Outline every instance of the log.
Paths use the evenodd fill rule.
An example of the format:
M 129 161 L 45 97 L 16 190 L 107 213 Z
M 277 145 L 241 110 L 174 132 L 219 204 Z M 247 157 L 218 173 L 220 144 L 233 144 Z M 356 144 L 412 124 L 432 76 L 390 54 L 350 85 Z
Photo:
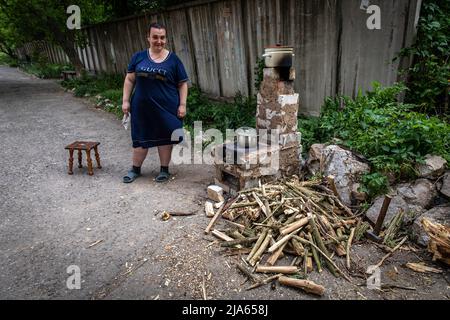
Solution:
M 258 265 L 256 269 L 256 272 L 261 273 L 277 273 L 290 274 L 294 274 L 298 272 L 298 268 L 295 266 L 264 266 Z
M 280 276 L 278 279 L 279 283 L 283 285 L 295 287 L 303 290 L 306 292 L 314 294 L 319 296 L 323 296 L 325 289 L 324 287 L 313 282 L 309 280 L 297 279 L 290 278 L 285 276 Z

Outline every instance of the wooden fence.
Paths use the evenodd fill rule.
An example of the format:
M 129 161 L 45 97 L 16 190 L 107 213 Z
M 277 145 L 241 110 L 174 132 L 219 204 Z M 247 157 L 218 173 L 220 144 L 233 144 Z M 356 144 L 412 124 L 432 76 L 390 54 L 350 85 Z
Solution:
M 266 46 L 278 43 L 294 46 L 296 75 L 295 89 L 300 95 L 300 112 L 304 114 L 317 115 L 326 97 L 338 94 L 355 95 L 359 89 L 365 90 L 370 88 L 373 80 L 388 85 L 400 80 L 398 73 L 399 66 L 409 65 L 408 59 L 392 60 L 400 50 L 413 42 L 422 0 L 386 0 L 370 1 L 381 8 L 381 29 L 369 30 L 365 23 L 371 15 L 361 8 L 361 4 L 369 1 L 351 0 L 201 0 L 174 7 L 155 15 L 140 15 L 82 28 L 88 40 L 88 45 L 82 49 L 78 48 L 79 55 L 87 69 L 97 72 L 124 73 L 132 54 L 147 47 L 146 34 L 148 25 L 152 22 L 160 22 L 168 27 L 168 47 L 176 53 L 184 63 L 192 83 L 196 84 L 205 92 L 214 96 L 233 97 L 238 91 L 245 95 L 254 93 L 255 69 L 257 58 L 261 56 Z M 44 48 L 52 62 L 61 62 L 67 59 L 61 50 L 45 43 Z M 25 50 L 31 50 L 31 44 Z

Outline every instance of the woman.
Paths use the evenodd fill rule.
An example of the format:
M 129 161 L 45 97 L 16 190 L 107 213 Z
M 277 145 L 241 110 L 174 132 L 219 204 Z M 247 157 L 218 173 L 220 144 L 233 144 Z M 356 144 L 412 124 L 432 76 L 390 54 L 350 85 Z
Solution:
M 132 182 L 141 175 L 141 167 L 150 147 L 157 147 L 160 160 L 160 172 L 156 178 L 157 182 L 167 181 L 170 175 L 168 168 L 171 157 L 173 144 L 181 143 L 182 137 L 177 138 L 174 142 L 171 138 L 174 130 L 182 128 L 182 119 L 186 114 L 186 102 L 188 91 L 188 77 L 181 61 L 176 55 L 165 48 L 166 40 L 166 27 L 156 23 L 152 23 L 148 30 L 149 49 L 134 54 L 128 67 L 127 75 L 124 82 L 122 111 L 126 114 L 130 112 L 131 116 L 131 131 L 133 146 L 132 168 L 123 179 L 124 184 Z M 130 101 L 134 86 L 135 91 Z

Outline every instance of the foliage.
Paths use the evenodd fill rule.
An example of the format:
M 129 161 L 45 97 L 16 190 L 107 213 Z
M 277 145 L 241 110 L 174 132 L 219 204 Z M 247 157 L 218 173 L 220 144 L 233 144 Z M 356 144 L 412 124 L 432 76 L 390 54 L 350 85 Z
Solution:
M 256 65 L 254 71 L 255 76 L 254 85 L 256 91 L 259 91 L 261 84 L 263 80 L 263 70 L 265 66 L 265 60 L 261 58 L 257 58 Z
M 448 114 L 448 90 L 450 78 L 450 17 L 448 13 L 450 12 L 450 0 L 427 0 L 423 2 L 421 10 L 421 16 L 419 20 L 417 38 L 415 42 L 412 46 L 401 51 L 401 56 L 413 56 L 413 65 L 405 71 L 409 73 L 408 85 L 409 89 L 404 100 L 409 103 L 413 103 L 417 105 L 416 110 L 433 114 Z
M 112 74 L 100 74 L 97 76 L 91 76 L 86 74 L 78 78 L 70 79 L 66 80 L 61 83 L 63 87 L 70 89 L 75 88 L 74 94 L 77 96 L 93 95 L 102 93 L 111 89 L 121 89 L 123 86 L 124 77 L 122 75 Z
M 76 29 L 72 30 L 68 29 L 66 23 L 69 16 L 66 10 L 74 2 L 67 0 L 1 0 L 0 5 L 0 48 L 5 46 L 10 49 L 21 47 L 23 44 L 37 40 L 43 40 L 60 45 L 68 56 L 73 66 L 80 72 L 83 68 L 82 64 L 72 44 L 76 41 L 79 46 L 84 46 L 81 30 Z M 80 17 L 82 26 L 103 21 L 108 17 L 103 0 L 80 0 L 76 3 L 80 8 Z
M 73 91 L 74 95 L 80 97 L 94 97 L 97 107 L 102 107 L 107 111 L 115 114 L 119 118 L 123 117 L 122 108 L 122 98 L 123 92 L 122 90 L 124 78 L 122 75 L 112 74 L 101 74 L 94 76 L 85 74 L 79 78 L 69 79 L 61 82 L 61 85 L 65 88 Z
M 226 129 L 236 129 L 243 126 L 255 127 L 255 120 L 256 100 L 253 96 L 248 98 L 239 93 L 235 97 L 233 103 L 225 102 L 215 102 L 209 99 L 203 94 L 199 88 L 195 86 L 189 89 L 189 93 L 187 101 L 187 115 L 185 121 L 185 126 L 191 131 L 195 121 L 202 121 L 202 127 L 204 131 L 210 128 L 216 128 L 225 134 Z
M 18 67 L 18 63 L 17 60 L 6 54 L 2 52 L 0 52 L 0 65 L 6 65 L 12 67 Z
M 21 69 L 28 73 L 32 74 L 40 78 L 46 78 L 44 79 L 53 78 L 60 78 L 62 71 L 72 70 L 74 68 L 69 64 L 59 64 L 37 63 L 24 63 L 19 65 Z
M 311 119 L 300 119 L 299 127 L 306 152 L 312 143 L 326 143 L 340 138 L 341 144 L 365 156 L 372 163 L 372 173 L 364 178 L 365 188 L 372 194 L 376 194 L 382 191 L 387 185 L 387 176 L 391 176 L 398 180 L 415 176 L 414 164 L 423 161 L 425 154 L 433 154 L 440 155 L 450 162 L 450 125 L 436 117 L 432 117 L 412 111 L 417 106 L 398 102 L 397 96 L 405 90 L 405 86 L 400 84 L 384 88 L 374 82 L 374 89 L 363 97 L 361 93 L 354 99 L 347 97 L 330 98 L 326 100 L 323 110 L 319 118 Z M 342 102 L 344 108 L 340 107 Z

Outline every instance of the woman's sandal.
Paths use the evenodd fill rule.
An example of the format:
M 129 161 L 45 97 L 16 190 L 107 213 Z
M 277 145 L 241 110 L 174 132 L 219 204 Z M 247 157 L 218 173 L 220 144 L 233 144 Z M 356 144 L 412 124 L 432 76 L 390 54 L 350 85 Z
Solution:
M 169 180 L 170 174 L 167 172 L 161 171 L 155 179 L 156 182 L 164 182 L 168 180 Z
M 131 170 L 129 171 L 128 171 L 127 175 L 123 177 L 123 182 L 126 183 L 130 183 L 134 181 L 134 180 L 140 176 L 141 175 L 136 173 L 132 170 Z

